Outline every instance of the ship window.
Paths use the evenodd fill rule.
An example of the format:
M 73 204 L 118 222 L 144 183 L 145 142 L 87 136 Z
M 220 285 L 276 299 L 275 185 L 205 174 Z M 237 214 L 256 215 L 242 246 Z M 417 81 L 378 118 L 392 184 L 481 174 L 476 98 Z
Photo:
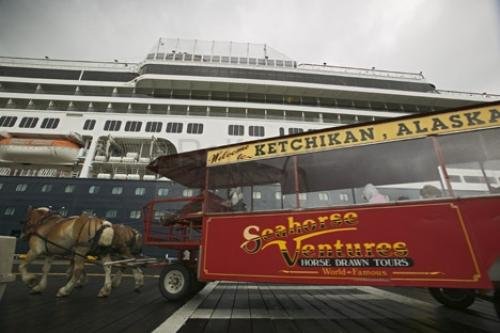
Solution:
M 304 131 L 304 129 L 300 128 L 289 128 L 288 131 L 289 134 L 294 134 L 303 133 Z
M 486 183 L 486 179 L 482 176 L 470 176 L 467 175 L 463 176 L 465 182 L 468 183 Z M 491 177 L 488 177 L 489 182 L 495 182 L 495 179 Z
M 74 192 L 75 188 L 75 185 L 67 185 L 65 188 L 64 192 L 66 193 L 70 193 Z
M 166 131 L 168 133 L 180 133 L 182 132 L 183 124 L 181 123 L 170 122 L 166 124 L 168 125 L 167 126 Z
M 105 213 L 105 217 L 108 218 L 116 218 L 117 214 L 117 210 L 109 210 Z
M 123 193 L 123 187 L 113 187 L 112 190 L 112 194 L 115 195 L 119 195 Z
M 259 136 L 261 137 L 265 135 L 265 130 L 263 126 L 249 126 L 249 135 L 252 136 Z
M 257 59 L 255 58 L 249 58 L 249 64 L 256 64 Z
M 121 121 L 113 120 L 109 120 L 107 121 L 106 121 L 104 126 L 104 130 L 115 131 L 119 131 L 121 126 Z
M 307 193 L 299 193 L 299 200 L 303 200 L 303 201 L 307 200 Z
M 187 189 L 183 190 L 183 197 L 192 197 L 194 193 L 193 189 Z
M 93 130 L 95 126 L 96 122 L 97 121 L 93 119 L 89 119 L 85 121 L 83 128 L 85 130 Z
M 139 210 L 134 210 L 130 211 L 129 217 L 132 219 L 140 219 L 141 217 L 141 211 Z
M 162 128 L 162 123 L 160 122 L 147 122 L 146 125 L 146 132 L 160 132 Z
M 240 136 L 244 135 L 244 126 L 240 125 L 229 125 L 228 130 L 228 134 L 231 135 L 236 136 Z
M 53 129 L 57 128 L 58 125 L 60 120 L 59 118 L 44 118 L 41 125 L 41 128 L 46 128 Z
M 27 190 L 28 186 L 27 184 L 19 184 L 16 186 L 16 190 L 14 191 L 19 192 L 23 192 Z
M 157 194 L 158 192 L 158 196 L 167 196 L 169 192 L 169 189 L 167 188 L 159 188 Z
M 41 188 L 41 192 L 50 192 L 52 189 L 52 185 L 48 184 L 44 184 Z
M 63 207 L 58 210 L 58 214 L 64 217 L 66 217 L 68 213 L 68 208 L 64 207 Z
M 187 133 L 192 134 L 202 134 L 203 132 L 203 127 L 204 125 L 200 123 L 189 123 L 187 127 Z
M 282 196 L 282 193 L 277 191 L 276 193 L 275 191 L 275 199 L 277 200 L 281 200 Z
M 88 193 L 92 194 L 95 194 L 99 192 L 100 188 L 101 187 L 97 186 L 93 185 L 94 186 L 90 186 L 88 192 Z
M 4 212 L 4 215 L 9 216 L 13 216 L 15 212 L 15 208 L 13 207 L 7 207 Z
M 139 132 L 140 131 L 142 126 L 142 122 L 136 121 L 127 121 L 125 127 L 125 131 Z
M 321 201 L 327 201 L 329 200 L 329 196 L 328 193 L 326 193 L 322 192 L 318 194 L 320 202 Z
M 460 175 L 450 175 L 448 176 L 450 181 L 451 182 L 455 182 L 459 183 L 462 182 L 461 177 Z
M 136 194 L 134 195 L 140 196 L 144 195 L 146 191 L 146 189 L 142 187 L 138 187 L 140 188 L 136 188 L 134 193 Z
M 344 193 L 340 193 L 342 194 L 339 194 L 339 199 L 344 202 L 348 202 L 349 200 L 349 194 Z
M 255 191 L 254 193 L 253 191 L 252 198 L 255 200 L 260 200 L 262 197 L 262 193 L 259 191 Z
M 4 116 L 0 117 L 0 127 L 13 127 L 16 121 L 17 121 L 17 117 L 13 116 Z
M 23 117 L 20 122 L 19 127 L 24 128 L 33 128 L 37 125 L 38 119 L 39 118 L 31 117 Z

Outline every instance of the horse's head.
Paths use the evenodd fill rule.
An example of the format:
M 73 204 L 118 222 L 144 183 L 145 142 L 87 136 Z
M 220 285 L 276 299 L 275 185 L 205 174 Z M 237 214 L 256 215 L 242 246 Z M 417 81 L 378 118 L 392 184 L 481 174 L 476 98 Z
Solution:
M 21 238 L 24 239 L 28 238 L 35 231 L 38 226 L 42 224 L 44 220 L 45 220 L 56 213 L 48 207 L 44 207 L 34 208 L 29 205 L 26 215 L 25 220 L 21 222 L 23 224 Z

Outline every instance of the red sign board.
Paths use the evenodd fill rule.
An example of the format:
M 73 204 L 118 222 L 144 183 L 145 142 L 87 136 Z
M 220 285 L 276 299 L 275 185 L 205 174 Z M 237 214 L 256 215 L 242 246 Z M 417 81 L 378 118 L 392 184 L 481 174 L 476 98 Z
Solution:
M 455 202 L 430 203 L 369 207 L 352 207 L 348 209 L 332 209 L 237 215 L 211 216 L 205 218 L 202 245 L 201 278 L 208 280 L 232 280 L 292 283 L 325 284 L 392 285 L 432 286 L 491 287 L 490 283 L 482 270 L 483 265 L 476 250 L 480 242 L 472 229 L 494 232 L 497 236 L 485 235 L 485 246 L 493 245 L 491 238 L 497 238 L 500 224 L 488 220 L 489 216 L 498 217 L 498 208 L 494 214 L 476 215 L 475 223 L 479 227 L 469 226 L 459 205 Z M 489 203 L 488 207 L 499 207 L 499 201 Z M 492 254 L 484 261 L 490 261 L 496 256 Z M 494 250 L 500 252 L 498 246 Z

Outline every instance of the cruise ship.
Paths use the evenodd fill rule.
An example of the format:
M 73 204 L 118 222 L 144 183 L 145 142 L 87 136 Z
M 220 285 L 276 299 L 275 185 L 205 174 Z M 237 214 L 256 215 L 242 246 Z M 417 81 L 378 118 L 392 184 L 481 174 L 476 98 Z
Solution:
M 186 188 L 151 173 L 145 167 L 157 156 L 266 137 L 281 136 L 310 130 L 464 106 L 500 99 L 498 95 L 439 90 L 420 73 L 401 72 L 369 68 L 338 67 L 327 64 L 299 63 L 265 44 L 160 38 L 141 62 L 107 62 L 9 57 L 0 57 L 0 235 L 18 235 L 27 206 L 53 206 L 63 214 L 78 214 L 83 211 L 103 217 L 114 222 L 128 223 L 140 229 L 142 209 L 145 203 L 154 198 L 189 197 L 197 194 L 195 189 Z

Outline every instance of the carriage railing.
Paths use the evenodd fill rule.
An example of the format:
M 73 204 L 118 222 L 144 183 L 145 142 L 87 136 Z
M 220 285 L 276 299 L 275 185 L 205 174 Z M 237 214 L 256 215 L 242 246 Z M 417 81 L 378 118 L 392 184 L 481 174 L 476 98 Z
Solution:
M 144 244 L 175 249 L 196 249 L 200 244 L 202 224 L 202 208 L 203 196 L 196 196 L 198 197 L 161 199 L 151 201 L 143 208 L 144 224 Z

